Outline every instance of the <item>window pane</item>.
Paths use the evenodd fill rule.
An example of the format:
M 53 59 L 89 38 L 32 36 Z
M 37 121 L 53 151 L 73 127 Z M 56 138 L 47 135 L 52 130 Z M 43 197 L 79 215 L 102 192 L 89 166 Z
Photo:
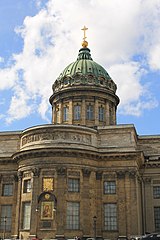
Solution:
M 2 205 L 1 208 L 1 213 L 0 226 L 0 230 L 12 231 L 11 230 L 11 223 L 12 209 L 12 205 Z
M 69 111 L 68 107 L 64 107 L 63 110 L 63 119 L 64 121 L 68 121 L 68 115 Z
M 74 120 L 80 120 L 81 116 L 81 106 L 77 105 L 75 106 L 74 107 Z
M 69 178 L 68 181 L 68 191 L 73 192 L 79 192 L 80 188 L 80 183 L 79 179 L 77 179 Z
M 114 181 L 105 181 L 104 184 L 104 194 L 116 194 L 116 182 Z
M 5 196 L 12 196 L 13 194 L 13 184 L 4 184 L 3 186 L 3 190 L 2 195 Z
M 155 227 L 155 231 L 160 231 L 160 207 L 154 207 L 154 215 Z
M 160 186 L 154 186 L 153 189 L 153 196 L 155 199 L 160 198 Z
M 80 206 L 78 202 L 68 202 L 67 205 L 67 229 L 79 229 L 79 223 L 80 215 L 79 217 L 80 210 Z
M 28 180 L 24 180 L 24 187 L 23 192 L 26 193 L 32 192 L 31 191 L 31 179 L 26 179 Z
M 29 202 L 27 202 L 23 204 L 23 229 L 30 229 L 30 219 L 31 211 L 31 207 Z
M 93 106 L 92 105 L 88 105 L 87 107 L 87 111 L 86 116 L 87 120 L 93 120 Z
M 103 107 L 99 107 L 99 121 L 104 121 L 104 108 Z
M 116 204 L 104 204 L 104 229 L 107 230 L 117 230 L 117 208 Z

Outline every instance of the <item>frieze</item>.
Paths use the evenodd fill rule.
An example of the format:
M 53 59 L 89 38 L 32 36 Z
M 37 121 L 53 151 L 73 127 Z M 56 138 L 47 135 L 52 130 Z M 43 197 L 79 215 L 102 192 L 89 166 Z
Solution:
M 115 92 L 117 88 L 116 84 L 113 81 L 109 76 L 107 77 L 99 77 L 98 79 L 94 76 L 90 74 L 86 75 L 85 75 L 81 73 L 76 73 L 73 77 L 69 77 L 66 75 L 61 78 L 60 76 L 55 82 L 52 87 L 53 91 L 53 92 L 57 92 L 64 88 L 69 87 L 80 85 L 86 85 L 91 86 L 89 85 L 98 86 L 102 86 L 107 89 L 113 90 Z
M 80 176 L 80 172 L 76 171 L 68 171 L 68 175 L 71 176 Z
M 44 170 L 42 173 L 43 176 L 54 176 L 55 174 L 55 170 L 50 171 L 52 170 Z
M 106 179 L 115 179 L 115 177 L 116 177 L 114 173 L 106 173 L 108 174 L 103 174 L 103 178 Z
M 29 143 L 38 141 L 53 140 L 51 141 L 58 140 L 69 140 L 74 142 L 78 142 L 86 144 L 91 144 L 91 136 L 87 134 L 79 134 L 67 132 L 56 131 L 52 133 L 42 133 L 32 134 L 22 137 L 21 141 L 21 145 L 23 146 Z

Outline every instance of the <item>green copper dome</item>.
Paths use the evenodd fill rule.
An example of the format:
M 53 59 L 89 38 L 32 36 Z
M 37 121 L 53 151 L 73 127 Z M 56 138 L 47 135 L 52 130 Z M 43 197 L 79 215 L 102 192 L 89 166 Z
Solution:
M 91 51 L 87 48 L 83 48 L 79 50 L 79 54 L 77 60 L 66 67 L 62 73 L 60 74 L 60 78 L 61 78 L 68 75 L 69 76 L 73 76 L 77 73 L 87 75 L 92 74 L 98 78 L 100 76 L 102 76 L 106 78 L 107 79 L 111 79 L 106 70 L 101 66 L 92 60 L 90 52 Z
M 105 69 L 100 65 L 93 61 L 92 57 L 91 59 L 90 49 L 86 47 L 82 47 L 79 51 L 78 57 L 76 61 L 68 65 L 60 75 L 53 85 L 53 91 L 56 92 L 60 91 L 64 89 L 69 88 L 80 85 L 90 86 L 95 87 L 93 86 L 98 86 L 102 88 L 106 88 L 111 91 L 116 92 L 116 85 L 111 78 Z

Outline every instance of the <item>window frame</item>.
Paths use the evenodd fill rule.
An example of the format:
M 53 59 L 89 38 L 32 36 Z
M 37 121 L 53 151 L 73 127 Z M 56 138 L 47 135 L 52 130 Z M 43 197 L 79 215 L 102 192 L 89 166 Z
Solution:
M 153 186 L 153 198 L 156 199 L 160 199 L 160 186 Z
M 66 228 L 69 230 L 79 230 L 80 228 L 80 202 L 67 202 L 67 207 L 66 212 L 67 210 L 66 217 Z
M 158 231 L 159 233 L 160 229 L 160 206 L 155 206 L 154 209 L 154 219 L 155 231 Z M 157 208 L 158 210 L 156 213 Z
M 107 231 L 117 231 L 118 227 L 118 223 L 117 208 L 117 204 L 115 203 L 104 203 L 104 230 Z
M 100 122 L 103 122 L 104 120 L 104 107 L 102 105 L 98 107 L 98 118 Z
M 3 183 L 2 188 L 2 196 L 6 197 L 13 196 L 13 183 Z
M 86 119 L 91 121 L 94 120 L 94 109 L 93 105 L 89 104 L 88 104 L 86 108 Z
M 67 122 L 69 119 L 69 108 L 66 104 L 63 108 L 63 121 Z
M 29 179 L 24 179 L 23 182 L 23 193 L 31 193 L 32 189 L 32 183 L 31 178 Z M 29 183 L 31 184 L 28 184 Z
M 12 205 L 10 204 L 4 204 L 2 205 L 1 206 L 0 224 L 0 231 L 4 231 L 5 230 L 7 232 L 11 232 L 12 226 Z
M 105 195 L 113 195 L 114 194 L 115 196 L 116 192 L 116 181 L 114 180 L 105 180 L 103 183 L 103 191 Z
M 81 105 L 77 104 L 78 105 L 74 105 L 74 120 L 79 121 L 77 120 L 81 120 Z
M 80 179 L 78 178 L 69 177 L 67 183 L 68 188 L 68 192 L 77 193 L 81 192 L 80 191 Z
M 30 230 L 31 224 L 30 220 L 31 222 L 31 202 L 27 201 L 25 202 L 23 202 L 22 205 L 23 214 L 22 225 L 22 229 L 25 230 Z M 28 211 L 27 208 L 27 207 L 30 208 Z

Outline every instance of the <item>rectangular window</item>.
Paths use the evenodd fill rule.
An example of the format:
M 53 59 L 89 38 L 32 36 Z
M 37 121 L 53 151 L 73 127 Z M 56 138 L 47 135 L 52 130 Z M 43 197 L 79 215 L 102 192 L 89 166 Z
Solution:
M 153 189 L 153 195 L 154 199 L 159 199 L 160 197 L 160 186 L 154 186 Z
M 28 180 L 24 180 L 23 194 L 24 193 L 30 193 L 31 191 L 31 179 L 26 179 Z
M 0 226 L 0 230 L 9 232 L 10 230 L 11 232 L 11 224 L 12 220 L 11 222 L 12 210 L 12 205 L 2 205 L 1 207 L 1 211 Z
M 88 105 L 87 108 L 86 112 L 87 110 L 86 115 L 87 120 L 93 120 L 93 106 L 92 105 Z
M 116 182 L 114 181 L 105 181 L 104 184 L 104 194 L 116 194 Z
M 68 191 L 71 192 L 79 192 L 80 190 L 80 180 L 75 178 L 75 179 L 73 178 L 69 178 L 68 181 Z
M 12 196 L 13 194 L 13 184 L 3 184 L 3 189 L 2 187 L 3 191 L 2 189 L 2 195 L 5 196 Z
M 69 229 L 76 230 L 80 228 L 80 206 L 79 202 L 68 202 L 67 205 L 67 229 Z
M 160 231 L 160 207 L 154 207 L 154 217 L 155 227 L 155 231 Z
M 115 204 L 104 204 L 104 229 L 110 231 L 117 230 L 117 205 Z
M 74 105 L 74 120 L 80 120 L 81 116 L 81 106 L 80 105 L 76 105 L 75 107 Z
M 29 230 L 30 228 L 30 222 L 31 210 L 31 206 L 30 202 L 26 202 L 24 203 L 23 204 L 23 226 L 22 226 L 24 230 Z
M 101 107 L 99 107 L 99 121 L 104 121 L 104 109 L 101 105 Z
M 66 105 L 63 109 L 63 121 L 68 121 L 69 115 L 69 109 Z

